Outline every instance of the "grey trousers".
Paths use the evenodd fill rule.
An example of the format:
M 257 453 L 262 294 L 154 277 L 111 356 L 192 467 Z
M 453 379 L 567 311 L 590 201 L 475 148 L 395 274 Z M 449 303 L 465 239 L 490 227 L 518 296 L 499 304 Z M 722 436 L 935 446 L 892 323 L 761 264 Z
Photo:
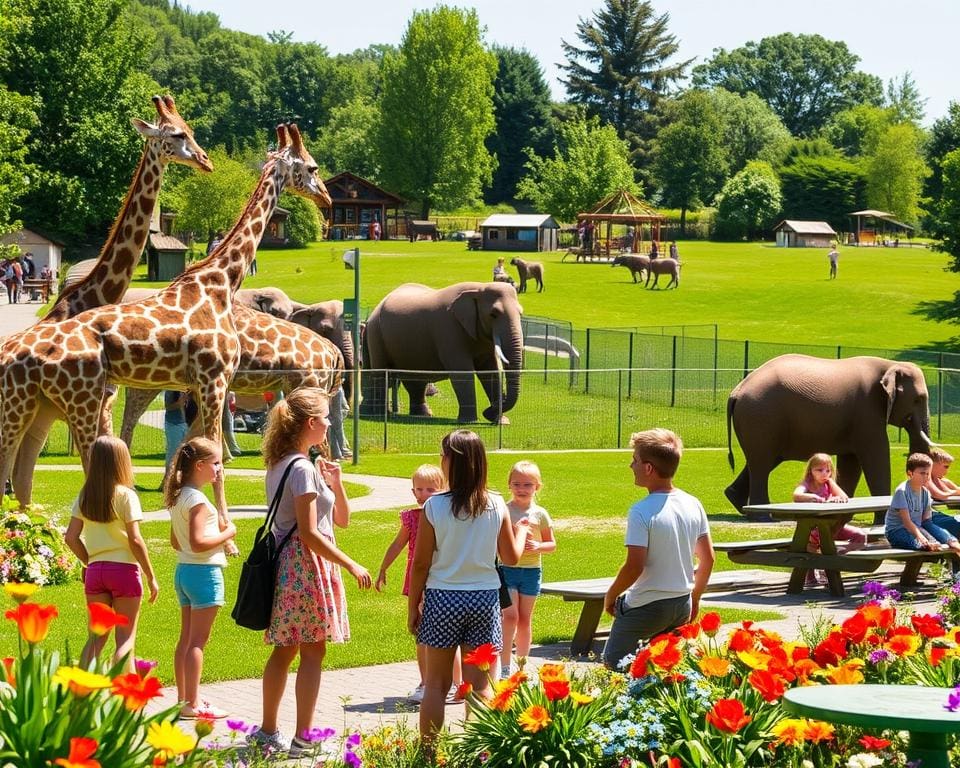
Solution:
M 692 608 L 691 596 L 687 595 L 655 601 L 635 608 L 626 607 L 622 594 L 616 602 L 614 620 L 602 654 L 604 664 L 610 669 L 617 669 L 622 659 L 629 654 L 636 653 L 639 642 L 674 629 L 688 622 Z

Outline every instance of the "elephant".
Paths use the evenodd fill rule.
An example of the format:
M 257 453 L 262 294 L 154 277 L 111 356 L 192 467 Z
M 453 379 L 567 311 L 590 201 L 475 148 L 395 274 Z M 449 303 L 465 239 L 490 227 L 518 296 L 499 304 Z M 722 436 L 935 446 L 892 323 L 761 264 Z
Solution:
M 285 292 L 280 289 L 272 287 L 251 289 L 241 289 L 236 292 L 235 302 L 246 306 L 252 309 L 266 313 L 285 320 L 290 320 L 293 313 L 307 306 L 289 298 Z
M 634 283 L 638 283 L 637 276 L 640 275 L 643 280 L 643 274 L 646 273 L 649 279 L 650 264 L 650 260 L 647 256 L 639 255 L 621 255 L 614 258 L 611 266 L 624 266 L 628 268 L 632 274 Z
M 680 266 L 679 262 L 671 258 L 660 258 L 656 259 L 649 259 L 649 266 L 647 272 L 647 278 L 645 287 L 650 287 L 650 277 L 654 276 L 653 288 L 657 288 L 657 283 L 661 274 L 669 274 L 671 278 L 667 286 L 668 290 L 671 286 L 679 287 Z
M 432 416 L 424 399 L 427 383 L 450 378 L 459 404 L 458 421 L 464 423 L 478 420 L 473 371 L 478 376 L 491 405 L 483 411 L 483 417 L 494 423 L 509 423 L 503 415 L 514 407 L 519 396 L 523 359 L 522 310 L 514 288 L 504 283 L 464 282 L 438 289 L 411 283 L 402 285 L 390 292 L 374 309 L 367 320 L 363 343 L 364 367 L 370 369 L 394 369 L 404 371 L 424 371 L 422 375 L 403 375 L 402 382 L 409 395 L 411 415 Z M 363 400 L 360 413 L 382 416 L 386 407 L 383 377 L 371 373 L 362 377 Z M 506 370 L 506 395 L 502 396 L 499 366 L 501 362 Z
M 287 319 L 292 322 L 303 326 L 326 338 L 337 346 L 343 355 L 345 371 L 343 382 L 344 394 L 348 401 L 352 399 L 352 372 L 355 361 L 355 354 L 352 335 L 344 326 L 344 306 L 341 300 L 330 300 L 307 305 L 299 305 Z
M 537 283 L 539 292 L 543 292 L 543 275 L 544 271 L 543 264 L 539 262 L 528 262 L 516 257 L 511 259 L 510 263 L 517 268 L 519 279 L 519 286 L 516 292 L 521 293 L 526 292 L 527 280 L 532 277 Z
M 813 453 L 822 452 L 837 455 L 837 483 L 852 497 L 862 472 L 872 495 L 888 495 L 891 489 L 889 445 L 886 424 L 900 427 L 908 431 L 911 453 L 930 450 L 928 394 L 923 372 L 914 364 L 867 356 L 842 359 L 825 359 L 789 353 L 766 362 L 741 381 L 730 394 L 727 405 L 728 459 L 732 470 L 734 465 L 730 434 L 731 422 L 746 459 L 746 465 L 724 494 L 740 512 L 745 504 L 769 504 L 768 476 L 784 460 L 806 461 Z

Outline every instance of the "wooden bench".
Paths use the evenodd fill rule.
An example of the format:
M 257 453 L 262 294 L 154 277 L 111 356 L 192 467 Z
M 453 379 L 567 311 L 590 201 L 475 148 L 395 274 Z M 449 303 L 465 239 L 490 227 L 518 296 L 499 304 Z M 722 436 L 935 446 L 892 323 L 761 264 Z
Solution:
M 53 279 L 28 278 L 23 279 L 23 293 L 26 297 L 27 302 L 34 301 L 35 296 L 43 303 L 47 302 L 52 289 Z
M 607 630 L 599 631 L 598 626 L 603 614 L 603 601 L 607 591 L 613 582 L 613 577 L 598 578 L 544 583 L 541 587 L 541 594 L 561 596 L 565 602 L 584 602 L 570 648 L 571 655 L 577 656 L 588 655 L 591 651 L 595 640 L 605 638 L 608 634 Z M 755 570 L 713 571 L 706 592 L 726 591 L 740 587 L 756 585 L 763 575 Z
M 904 568 L 901 574 L 900 581 L 900 587 L 915 587 L 919 582 L 920 571 L 924 563 L 937 561 L 953 557 L 955 564 L 960 562 L 950 550 L 904 550 L 881 545 L 876 545 L 846 553 L 845 557 L 864 562 L 876 563 L 875 571 L 884 560 L 904 561 Z

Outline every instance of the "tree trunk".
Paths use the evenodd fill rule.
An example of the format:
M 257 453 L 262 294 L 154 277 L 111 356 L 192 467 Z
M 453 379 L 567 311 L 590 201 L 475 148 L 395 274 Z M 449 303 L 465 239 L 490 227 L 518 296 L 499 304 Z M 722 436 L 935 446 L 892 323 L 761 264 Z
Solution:
M 679 237 L 683 240 L 685 237 L 685 231 L 686 213 L 687 209 L 686 206 L 681 206 L 681 211 L 679 231 Z

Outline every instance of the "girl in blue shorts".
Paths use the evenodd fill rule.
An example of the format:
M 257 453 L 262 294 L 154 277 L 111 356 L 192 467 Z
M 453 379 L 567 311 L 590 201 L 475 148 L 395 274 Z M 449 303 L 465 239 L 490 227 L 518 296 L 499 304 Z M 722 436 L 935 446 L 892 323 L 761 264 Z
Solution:
M 227 565 L 224 544 L 236 537 L 236 529 L 224 510 L 214 507 L 200 489 L 207 484 L 212 484 L 219 498 L 223 497 L 217 486 L 223 483 L 222 455 L 220 445 L 201 436 L 186 441 L 177 451 L 165 484 L 164 501 L 171 516 L 171 544 L 177 552 L 178 560 L 175 571 L 175 587 L 181 610 L 181 630 L 175 652 L 174 667 L 182 718 L 195 718 L 199 711 L 216 718 L 226 717 L 226 712 L 199 700 L 199 684 L 202 670 L 204 649 L 219 607 L 225 604 L 223 568 Z
M 127 624 L 115 626 L 116 651 L 113 664 L 123 659 L 127 672 L 134 672 L 134 645 L 137 623 L 143 592 L 141 568 L 148 585 L 151 604 L 157 599 L 159 589 L 146 546 L 139 530 L 139 523 L 143 518 L 140 501 L 133 488 L 133 469 L 129 452 L 124 442 L 112 436 L 100 436 L 91 448 L 86 479 L 72 510 L 72 516 L 65 535 L 65 542 L 85 566 L 84 584 L 87 603 L 104 603 L 128 619 Z M 85 669 L 93 658 L 98 657 L 107 637 L 91 635 L 81 655 L 81 664 Z
M 487 461 L 483 443 L 474 432 L 459 429 L 446 436 L 441 443 L 441 465 L 450 490 L 430 497 L 421 510 L 408 598 L 408 625 L 418 642 L 426 647 L 424 694 L 420 710 L 420 735 L 429 748 L 443 724 L 445 699 L 451 684 L 454 655 L 459 646 L 464 656 L 488 642 L 498 649 L 502 648 L 502 630 L 498 592 L 500 583 L 495 564 L 497 554 L 507 564 L 516 564 L 524 550 L 528 527 L 521 525 L 515 534 L 503 497 L 487 490 Z M 480 697 L 490 694 L 487 674 L 474 666 L 464 665 L 463 678 Z

